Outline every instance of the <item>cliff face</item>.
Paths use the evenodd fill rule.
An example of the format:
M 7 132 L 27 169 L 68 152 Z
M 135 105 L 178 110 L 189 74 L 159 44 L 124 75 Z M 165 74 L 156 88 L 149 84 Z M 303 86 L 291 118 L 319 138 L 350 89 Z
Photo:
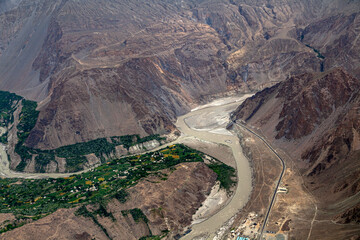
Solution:
M 0 89 L 13 91 L 40 102 L 40 118 L 27 143 L 30 146 L 46 149 L 111 135 L 164 133 L 174 130 L 173 122 L 177 116 L 185 113 L 201 99 L 212 94 L 220 95 L 229 90 L 254 91 L 273 85 L 290 75 L 326 69 L 341 63 L 350 73 L 357 74 L 357 45 L 359 5 L 353 2 L 345 3 L 339 0 L 325 1 L 224 1 L 145 1 L 141 0 L 115 1 L 86 1 L 58 0 L 50 2 L 41 0 L 33 1 L 26 0 L 10 1 L 1 1 L 0 21 L 1 25 L 0 42 Z M 327 29 L 333 41 L 316 41 L 319 32 Z M 309 46 L 319 49 L 325 56 L 325 63 Z M 342 60 L 351 56 L 351 61 L 336 60 L 341 52 Z
M 283 102 L 283 107 L 279 115 L 280 121 L 276 127 L 277 134 L 275 138 L 297 139 L 310 134 L 319 125 L 332 114 L 343 107 L 358 90 L 360 85 L 358 80 L 339 69 L 321 74 L 317 75 L 313 74 L 305 74 L 291 78 L 279 86 L 277 98 L 282 98 Z
M 360 121 L 359 109 L 360 103 L 360 81 L 340 69 L 335 69 L 323 73 L 313 74 L 305 74 L 293 77 L 271 88 L 258 93 L 252 98 L 244 102 L 233 114 L 233 120 L 242 120 L 259 128 L 269 139 L 273 139 L 273 144 L 283 149 L 295 159 L 305 180 L 305 185 L 320 201 L 325 209 L 330 210 L 332 214 L 336 214 L 352 221 L 359 221 L 356 214 L 353 219 L 349 214 L 353 213 L 352 209 L 360 200 L 354 196 L 360 191 L 359 178 L 359 158 L 360 150 L 359 145 Z M 340 208 L 333 206 L 346 199 L 346 203 Z

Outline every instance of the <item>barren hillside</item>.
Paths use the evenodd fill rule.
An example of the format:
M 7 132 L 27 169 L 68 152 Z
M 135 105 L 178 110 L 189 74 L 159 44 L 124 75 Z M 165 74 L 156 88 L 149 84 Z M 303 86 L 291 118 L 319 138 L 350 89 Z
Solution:
M 273 145 L 283 150 L 295 161 L 296 168 L 288 161 L 289 167 L 292 171 L 298 167 L 304 182 L 303 187 L 315 197 L 314 201 L 318 203 L 319 209 L 317 219 L 331 220 L 339 223 L 354 224 L 353 230 L 360 229 L 357 225 L 360 221 L 358 213 L 360 183 L 359 178 L 360 170 L 359 159 L 360 155 L 359 140 L 359 132 L 360 81 L 338 68 L 321 73 L 304 74 L 292 77 L 281 83 L 260 92 L 244 102 L 233 114 L 232 119 L 236 121 L 243 121 L 249 126 L 253 126 L 270 140 Z M 305 208 L 309 206 L 301 206 Z
M 0 21 L 1 25 L 0 46 L 0 89 L 18 92 L 22 96 L 40 101 L 40 117 L 30 136 L 29 146 L 46 149 L 113 135 L 167 133 L 174 129 L 173 123 L 176 117 L 188 111 L 195 104 L 211 95 L 220 95 L 230 90 L 246 92 L 259 90 L 283 80 L 289 75 L 312 71 L 318 71 L 342 64 L 354 76 L 359 75 L 357 62 L 359 23 L 357 2 L 329 1 L 187 1 L 102 1 L 98 0 L 84 1 L 67 0 L 45 1 L 11 1 L 1 1 Z M 326 58 L 319 58 L 311 47 L 321 52 Z M 326 31 L 326 39 L 317 37 L 321 31 Z

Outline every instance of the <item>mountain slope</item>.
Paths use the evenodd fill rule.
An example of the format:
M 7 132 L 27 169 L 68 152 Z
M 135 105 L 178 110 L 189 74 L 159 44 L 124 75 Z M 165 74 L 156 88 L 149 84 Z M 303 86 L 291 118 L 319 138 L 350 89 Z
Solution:
M 348 41 L 355 47 L 342 53 L 345 59 L 356 50 L 359 5 L 353 2 L 345 3 L 339 0 L 325 1 L 228 1 L 145 1 L 141 0 L 113 1 L 56 0 L 50 3 L 42 0 L 32 1 L 27 0 L 11 1 L 1 1 L 0 20 L 1 24 L 0 47 L 0 88 L 12 91 L 39 102 L 40 117 L 27 143 L 32 147 L 47 149 L 113 135 L 167 133 L 174 129 L 173 122 L 177 116 L 185 113 L 201 100 L 205 100 L 211 95 L 221 96 L 230 90 L 243 91 L 259 90 L 283 80 L 289 75 L 329 68 L 341 62 L 336 60 L 340 35 L 349 34 Z M 340 18 L 349 19 L 341 24 L 341 32 L 335 27 L 330 26 L 333 42 L 316 42 L 317 29 L 311 24 L 315 23 L 324 29 L 328 26 L 326 19 L 341 14 Z M 322 53 L 325 45 L 334 50 L 324 51 L 326 60 L 319 58 L 306 44 L 319 48 Z M 350 73 L 358 74 L 355 59 L 345 66 Z M 302 30 L 304 38 L 298 38 Z
M 343 218 L 345 222 L 360 222 L 356 211 L 359 200 L 358 195 L 360 188 L 359 176 L 360 172 L 360 165 L 359 161 L 360 154 L 359 139 L 360 127 L 359 123 L 360 115 L 359 109 L 360 103 L 360 81 L 338 68 L 323 73 L 305 74 L 292 77 L 287 80 L 257 94 L 243 103 L 232 115 L 232 119 L 245 121 L 249 125 L 258 127 L 261 132 L 272 141 L 274 145 L 281 148 L 294 159 L 302 174 L 305 186 L 316 198 L 320 202 L 322 210 L 338 220 Z

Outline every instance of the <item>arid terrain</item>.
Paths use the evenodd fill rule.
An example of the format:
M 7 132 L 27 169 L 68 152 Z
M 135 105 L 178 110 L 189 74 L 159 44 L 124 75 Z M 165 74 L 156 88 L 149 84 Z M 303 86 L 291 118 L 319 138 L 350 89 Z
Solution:
M 25 97 L 39 101 L 40 117 L 27 142 L 29 146 L 47 149 L 112 135 L 164 133 L 173 131 L 176 117 L 189 111 L 195 104 L 211 95 L 223 95 L 230 90 L 247 92 L 260 90 L 283 80 L 290 75 L 327 69 L 336 66 L 342 66 L 355 76 L 359 76 L 358 62 L 359 4 L 355 1 L 346 2 L 338 0 L 325 1 L 317 0 L 274 2 L 262 1 L 141 1 L 83 1 L 61 0 L 53 1 L 7 0 L 2 2 L 0 48 L 0 89 L 16 92 Z M 326 58 L 320 57 L 306 44 L 316 49 Z
M 359 216 L 358 212 L 359 198 L 359 150 L 358 146 L 359 136 L 359 81 L 341 69 L 334 69 L 323 73 L 298 75 L 263 91 L 246 100 L 232 115 L 233 120 L 241 121 L 268 139 L 268 141 L 280 151 L 288 166 L 282 185 L 288 185 L 288 194 L 279 194 L 271 217 L 273 222 L 267 226 L 268 231 L 281 230 L 281 223 L 290 219 L 285 228 L 290 231 L 289 236 L 294 238 L 323 239 L 334 239 L 335 233 L 323 231 L 330 228 L 334 230 L 339 238 L 347 239 L 360 236 Z
M 360 2 L 356 0 L 167 0 L 1 0 L 0 5 L 0 203 L 0 239 L 7 239 L 187 239 L 239 239 L 243 237 L 273 239 L 360 239 L 360 91 Z M 94 176 L 100 171 L 104 175 L 90 180 L 81 176 Z M 53 187 L 49 193 L 44 194 L 45 182 Z M 62 191 L 58 184 L 76 184 Z M 76 181 L 87 188 L 78 190 Z M 8 191 L 17 189 L 15 195 Z

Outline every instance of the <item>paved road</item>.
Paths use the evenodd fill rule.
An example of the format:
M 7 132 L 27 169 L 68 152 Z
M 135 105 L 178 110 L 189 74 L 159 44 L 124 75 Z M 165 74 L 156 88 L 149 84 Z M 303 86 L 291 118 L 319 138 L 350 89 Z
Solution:
M 270 144 L 262 137 L 258 134 L 243 124 L 235 122 L 232 122 L 235 124 L 245 129 L 254 135 L 262 141 L 263 141 L 266 146 L 275 154 L 280 161 L 282 165 L 282 170 L 276 185 L 272 198 L 270 203 L 265 217 L 264 222 L 261 228 L 259 237 L 258 238 L 259 240 L 262 238 L 263 232 L 267 223 L 269 216 L 271 210 L 274 204 L 277 192 L 282 179 L 285 171 L 286 167 L 284 160 L 280 157 Z

